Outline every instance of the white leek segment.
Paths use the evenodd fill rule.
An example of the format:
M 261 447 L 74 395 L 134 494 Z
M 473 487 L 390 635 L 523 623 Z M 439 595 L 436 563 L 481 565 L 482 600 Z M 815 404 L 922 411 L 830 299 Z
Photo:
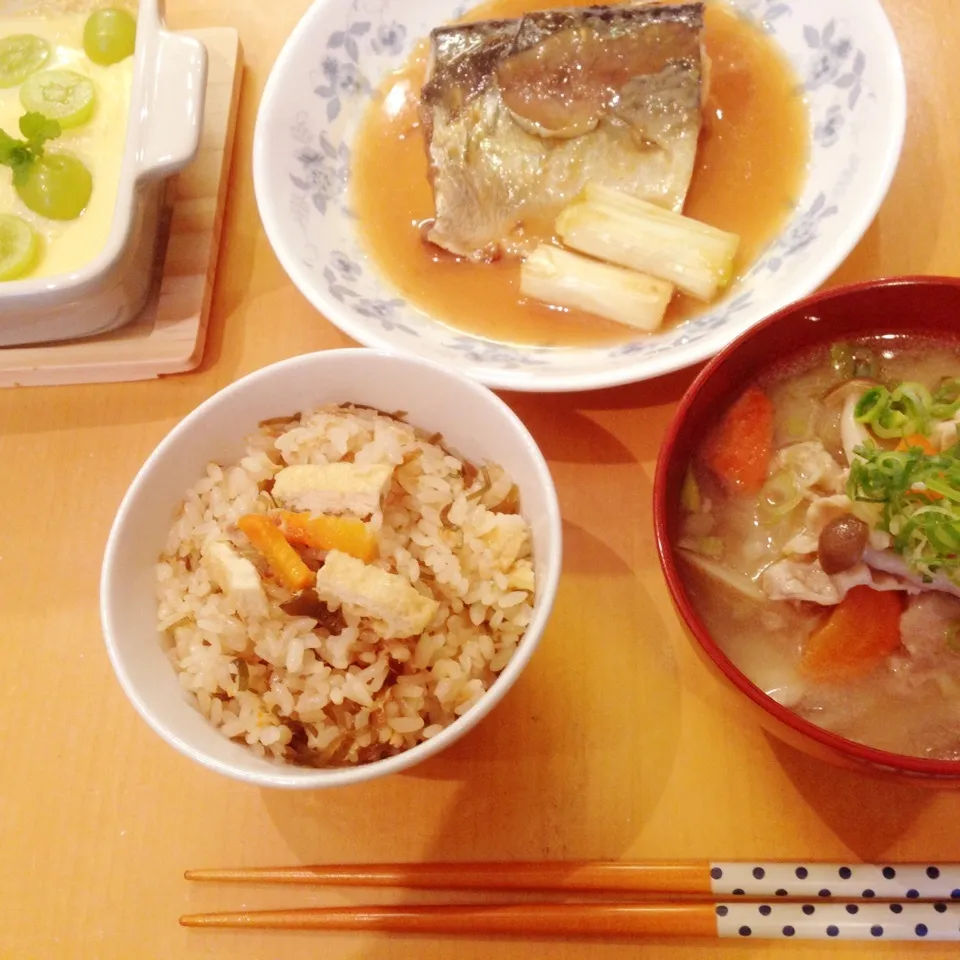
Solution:
M 702 301 L 709 301 L 732 280 L 734 259 L 740 242 L 740 237 L 610 188 L 588 185 L 583 199 L 566 208 L 555 223 L 557 232 L 567 246 L 603 260 L 636 270 L 672 283 L 684 292 Z
M 580 310 L 648 332 L 655 330 L 660 326 L 674 291 L 672 284 L 619 267 L 599 262 L 548 244 L 541 244 L 523 261 L 521 269 L 521 295 L 553 305 Z

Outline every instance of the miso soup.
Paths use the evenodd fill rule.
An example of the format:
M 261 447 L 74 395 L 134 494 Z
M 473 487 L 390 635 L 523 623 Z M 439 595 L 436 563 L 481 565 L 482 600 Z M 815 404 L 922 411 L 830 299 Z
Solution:
M 698 613 L 731 661 L 770 696 L 808 720 L 839 735 L 886 751 L 932 759 L 960 759 L 960 344 L 949 340 L 887 337 L 834 345 L 770 371 L 748 386 L 719 417 L 690 464 L 684 485 L 679 540 L 683 577 Z

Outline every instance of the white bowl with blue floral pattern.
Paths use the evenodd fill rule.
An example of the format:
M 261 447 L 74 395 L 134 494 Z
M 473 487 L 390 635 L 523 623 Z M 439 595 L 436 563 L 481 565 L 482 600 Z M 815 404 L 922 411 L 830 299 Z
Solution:
M 382 79 L 406 60 L 414 44 L 434 27 L 464 14 L 462 0 L 316 0 L 286 43 L 269 78 L 259 111 L 254 148 L 255 189 L 261 216 L 271 244 L 293 282 L 326 318 L 363 345 L 434 359 L 494 388 L 543 392 L 593 389 L 652 378 L 706 360 L 759 320 L 813 291 L 836 269 L 868 228 L 885 196 L 899 160 L 905 126 L 906 98 L 904 72 L 896 39 L 878 0 L 722 0 L 746 16 L 755 18 L 782 47 L 802 81 L 811 121 L 810 167 L 806 185 L 790 220 L 742 280 L 706 313 L 655 335 L 638 335 L 631 342 L 596 348 L 528 347 L 496 342 L 458 331 L 403 300 L 364 250 L 350 206 L 351 147 L 362 115 Z

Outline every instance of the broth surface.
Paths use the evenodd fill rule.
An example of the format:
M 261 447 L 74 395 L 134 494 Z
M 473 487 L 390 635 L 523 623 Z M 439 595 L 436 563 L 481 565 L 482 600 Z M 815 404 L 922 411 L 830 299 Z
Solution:
M 960 760 L 960 653 L 942 657 L 935 666 L 913 663 L 904 649 L 864 678 L 840 684 L 816 683 L 802 676 L 798 669 L 804 642 L 832 609 L 805 602 L 774 600 L 748 600 L 723 587 L 696 567 L 683 563 L 684 580 L 697 611 L 726 655 L 753 683 L 809 721 L 849 739 L 891 752 L 928 758 Z M 775 449 L 818 437 L 819 398 L 842 381 L 831 367 L 828 352 L 822 351 L 764 375 L 757 383 L 772 401 L 775 412 Z M 709 533 L 724 543 L 723 566 L 752 579 L 764 565 L 779 557 L 782 546 L 798 529 L 797 515 L 773 527 L 759 523 L 755 496 L 721 494 L 698 469 L 711 501 L 717 525 Z M 960 342 L 886 338 L 860 341 L 880 358 L 879 379 L 884 382 L 916 381 L 934 390 L 942 378 L 960 375 Z
M 404 68 L 387 78 L 364 120 L 356 144 L 352 192 L 365 244 L 380 270 L 412 304 L 470 333 L 504 342 L 560 346 L 595 346 L 634 339 L 639 332 L 580 311 L 551 307 L 519 297 L 520 264 L 516 259 L 487 264 L 469 263 L 421 240 L 420 225 L 434 215 L 433 193 L 427 178 L 427 159 L 418 117 L 418 98 L 426 70 L 427 42 L 423 41 Z M 683 212 L 743 238 L 734 271 L 741 276 L 781 228 L 801 192 L 807 162 L 808 118 L 793 72 L 772 39 L 718 4 L 708 5 L 704 41 L 712 66 L 695 173 Z M 588 0 L 496 0 L 472 11 L 464 20 L 518 16 L 541 9 L 592 5 Z M 679 295 L 668 310 L 666 324 L 671 325 L 710 307 Z

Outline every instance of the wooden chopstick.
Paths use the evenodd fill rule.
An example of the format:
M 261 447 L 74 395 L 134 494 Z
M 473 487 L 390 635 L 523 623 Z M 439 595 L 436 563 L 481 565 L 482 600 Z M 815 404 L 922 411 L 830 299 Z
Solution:
M 290 867 L 187 870 L 185 876 L 187 880 L 325 886 L 423 889 L 650 894 L 667 894 L 718 898 L 790 900 L 803 899 L 866 901 L 877 900 L 960 900 L 960 864 L 867 864 L 752 862 L 554 862 L 322 865 Z
M 724 904 L 690 903 L 604 904 L 558 904 L 375 906 L 344 908 L 321 908 L 190 915 L 179 918 L 186 927 L 225 927 L 254 929 L 373 932 L 397 934 L 619 939 L 624 938 L 711 937 L 743 939 L 892 940 L 960 940 L 960 904 L 914 902 L 847 904 L 835 902 L 758 904 L 739 902 Z
M 450 863 L 335 865 L 265 868 L 188 870 L 185 874 L 187 880 L 353 887 L 387 887 L 417 889 L 495 890 L 507 891 L 569 891 L 710 893 L 709 868 L 701 864 L 652 864 L 599 862 L 507 863 L 480 862 L 476 863 Z
M 510 904 L 506 905 L 449 905 L 371 906 L 344 908 L 315 908 L 183 916 L 179 922 L 185 926 L 251 927 L 261 929 L 296 929 L 342 931 L 377 931 L 393 933 L 449 934 L 478 933 L 494 935 L 539 936 L 600 936 L 617 934 L 674 936 L 678 935 L 713 936 L 717 932 L 713 906 L 700 904 L 678 905 L 568 904 Z

